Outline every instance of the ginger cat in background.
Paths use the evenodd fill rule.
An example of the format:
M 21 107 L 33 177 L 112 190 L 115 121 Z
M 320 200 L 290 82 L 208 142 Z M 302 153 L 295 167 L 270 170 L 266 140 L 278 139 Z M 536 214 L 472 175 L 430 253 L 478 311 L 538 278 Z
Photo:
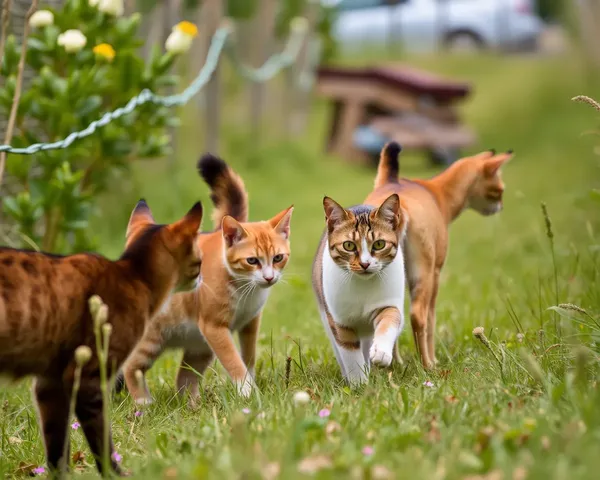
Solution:
M 143 338 L 128 359 L 123 370 L 125 382 L 130 393 L 138 403 L 151 402 L 151 396 L 145 383 L 139 384 L 134 373 L 139 370 L 145 373 L 165 350 L 171 348 L 183 348 L 185 352 L 177 376 L 177 387 L 180 392 L 188 389 L 192 403 L 199 395 L 199 378 L 216 356 L 236 384 L 240 393 L 247 398 L 253 389 L 257 338 L 262 312 L 272 287 L 280 280 L 290 255 L 290 224 L 293 207 L 289 207 L 265 222 L 248 222 L 248 198 L 243 181 L 223 160 L 207 154 L 198 163 L 199 172 L 212 190 L 211 198 L 216 206 L 212 217 L 218 230 L 199 235 L 198 244 L 204 254 L 202 269 L 203 284 L 198 290 L 174 295 L 167 308 L 157 315 L 146 331 Z M 241 357 L 235 346 L 231 332 L 238 332 L 241 346 Z
M 402 148 L 397 143 L 393 142 L 386 145 L 382 150 L 373 192 L 368 195 L 364 203 L 377 206 L 394 193 L 400 196 L 402 208 L 406 211 L 410 219 L 404 244 L 407 277 L 411 300 L 411 322 L 416 346 L 424 368 L 430 368 L 436 363 L 434 334 L 436 321 L 435 309 L 440 273 L 446 259 L 448 247 L 448 225 L 467 208 L 471 208 L 483 215 L 489 216 L 501 211 L 503 194 L 505 186 L 501 176 L 501 167 L 513 157 L 512 151 L 497 154 L 492 150 L 458 160 L 437 176 L 424 180 L 398 178 L 399 168 L 398 156 Z
M 323 201 L 327 226 L 319 245 L 313 266 L 313 285 L 317 298 L 322 321 L 333 348 L 344 378 L 352 385 L 367 382 L 370 363 L 384 367 L 391 365 L 397 339 L 404 325 L 404 306 L 405 268 L 401 246 L 407 222 L 406 213 L 402 211 L 399 196 L 394 193 L 387 197 L 379 207 L 361 205 L 345 209 L 327 196 Z
M 192 288 L 197 285 L 201 260 L 196 238 L 202 216 L 202 206 L 198 202 L 182 220 L 170 225 L 156 225 L 146 203 L 140 200 L 132 214 L 127 231 L 126 250 L 118 261 L 111 261 L 99 255 L 85 254 L 62 256 L 0 247 L 0 374 L 17 379 L 26 376 L 35 376 L 34 394 L 39 413 L 42 434 L 44 439 L 48 466 L 52 473 L 67 467 L 70 456 L 65 446 L 68 441 L 70 404 L 76 365 L 74 352 L 81 344 L 90 347 L 93 353 L 91 360 L 83 367 L 75 411 L 100 472 L 108 475 L 102 463 L 104 418 L 93 322 L 88 305 L 89 297 L 98 294 L 108 307 L 108 321 L 112 326 L 108 357 L 108 368 L 121 365 L 141 336 L 148 321 L 158 311 L 175 288 Z M 117 473 L 122 473 L 113 456 L 114 449 L 111 439 L 110 448 L 111 467 Z

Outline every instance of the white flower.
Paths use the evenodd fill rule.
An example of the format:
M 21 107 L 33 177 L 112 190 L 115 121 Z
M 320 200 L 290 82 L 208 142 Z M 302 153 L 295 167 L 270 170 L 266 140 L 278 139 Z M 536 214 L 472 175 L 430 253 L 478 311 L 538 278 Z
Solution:
M 54 24 L 54 16 L 52 12 L 48 10 L 38 10 L 30 17 L 29 24 L 32 28 L 39 28 Z
M 63 46 L 68 53 L 74 53 L 79 51 L 87 44 L 87 39 L 83 33 L 79 30 L 75 29 L 71 29 L 64 32 L 59 35 L 57 41 L 58 45 Z
M 96 0 L 95 2 L 98 6 L 98 10 L 109 15 L 116 16 L 122 16 L 124 13 L 124 4 L 123 0 Z M 90 0 L 90 5 L 93 1 L 95 0 Z
M 173 30 L 166 40 L 165 47 L 168 53 L 179 54 L 188 51 L 191 46 L 193 39 L 198 33 L 197 27 L 192 22 L 183 21 L 173 27 Z
M 294 395 L 293 400 L 295 405 L 298 406 L 305 405 L 309 403 L 310 401 L 310 397 L 308 393 L 304 391 L 297 391 Z

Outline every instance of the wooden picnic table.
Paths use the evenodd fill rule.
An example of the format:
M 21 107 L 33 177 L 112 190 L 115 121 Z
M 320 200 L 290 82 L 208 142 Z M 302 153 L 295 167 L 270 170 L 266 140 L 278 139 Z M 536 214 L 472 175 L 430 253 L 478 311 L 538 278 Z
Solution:
M 327 146 L 327 151 L 341 156 L 350 161 L 363 161 L 377 156 L 380 146 L 365 150 L 356 141 L 357 130 L 365 128 L 383 141 L 396 140 L 406 149 L 425 149 L 432 155 L 442 152 L 456 152 L 460 149 L 473 144 L 476 140 L 474 131 L 462 124 L 455 106 L 470 95 L 470 84 L 448 80 L 433 74 L 398 64 L 383 66 L 362 68 L 342 67 L 322 67 L 318 69 L 317 94 L 331 101 L 333 109 Z

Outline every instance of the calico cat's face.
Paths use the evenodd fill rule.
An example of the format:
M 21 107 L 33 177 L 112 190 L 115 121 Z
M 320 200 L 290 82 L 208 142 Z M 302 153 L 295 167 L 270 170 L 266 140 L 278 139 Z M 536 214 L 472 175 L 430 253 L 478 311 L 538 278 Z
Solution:
M 385 200 L 379 208 L 364 206 L 355 207 L 351 209 L 345 209 L 329 197 L 325 197 L 323 201 L 328 231 L 328 243 L 330 256 L 339 267 L 362 277 L 367 278 L 380 272 L 395 259 L 406 222 L 406 218 L 401 209 L 398 194 L 393 194 Z
M 492 152 L 486 152 L 481 159 L 480 155 L 475 157 L 471 160 L 477 172 L 477 178 L 472 187 L 469 193 L 468 206 L 483 215 L 487 216 L 492 215 L 501 211 L 503 206 L 503 195 L 505 186 L 501 176 L 501 168 L 506 162 L 512 158 L 512 151 L 496 155 Z
M 290 224 L 293 207 L 289 207 L 268 221 L 242 224 L 229 216 L 224 217 L 222 224 L 223 237 L 225 245 L 226 266 L 234 278 L 246 280 L 255 285 L 263 288 L 267 288 L 277 283 L 281 278 L 284 269 L 289 259 L 290 251 L 289 237 L 290 233 Z

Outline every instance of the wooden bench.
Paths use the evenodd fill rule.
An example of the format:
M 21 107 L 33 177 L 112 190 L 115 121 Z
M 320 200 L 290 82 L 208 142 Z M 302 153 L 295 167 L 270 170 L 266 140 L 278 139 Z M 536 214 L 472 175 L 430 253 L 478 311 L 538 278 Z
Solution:
M 461 123 L 455 105 L 466 98 L 471 91 L 468 84 L 446 80 L 438 76 L 402 65 L 389 65 L 371 68 L 321 67 L 318 71 L 317 94 L 331 101 L 333 108 L 327 151 L 339 155 L 348 160 L 361 162 L 375 157 L 385 141 L 396 140 L 406 149 L 420 149 L 428 151 L 431 155 L 448 153 L 447 157 L 455 157 L 453 153 L 476 142 L 476 137 L 473 131 Z M 357 140 L 357 132 L 362 133 L 361 139 L 370 131 L 373 135 L 372 148 Z M 441 159 L 447 162 L 452 158 Z

